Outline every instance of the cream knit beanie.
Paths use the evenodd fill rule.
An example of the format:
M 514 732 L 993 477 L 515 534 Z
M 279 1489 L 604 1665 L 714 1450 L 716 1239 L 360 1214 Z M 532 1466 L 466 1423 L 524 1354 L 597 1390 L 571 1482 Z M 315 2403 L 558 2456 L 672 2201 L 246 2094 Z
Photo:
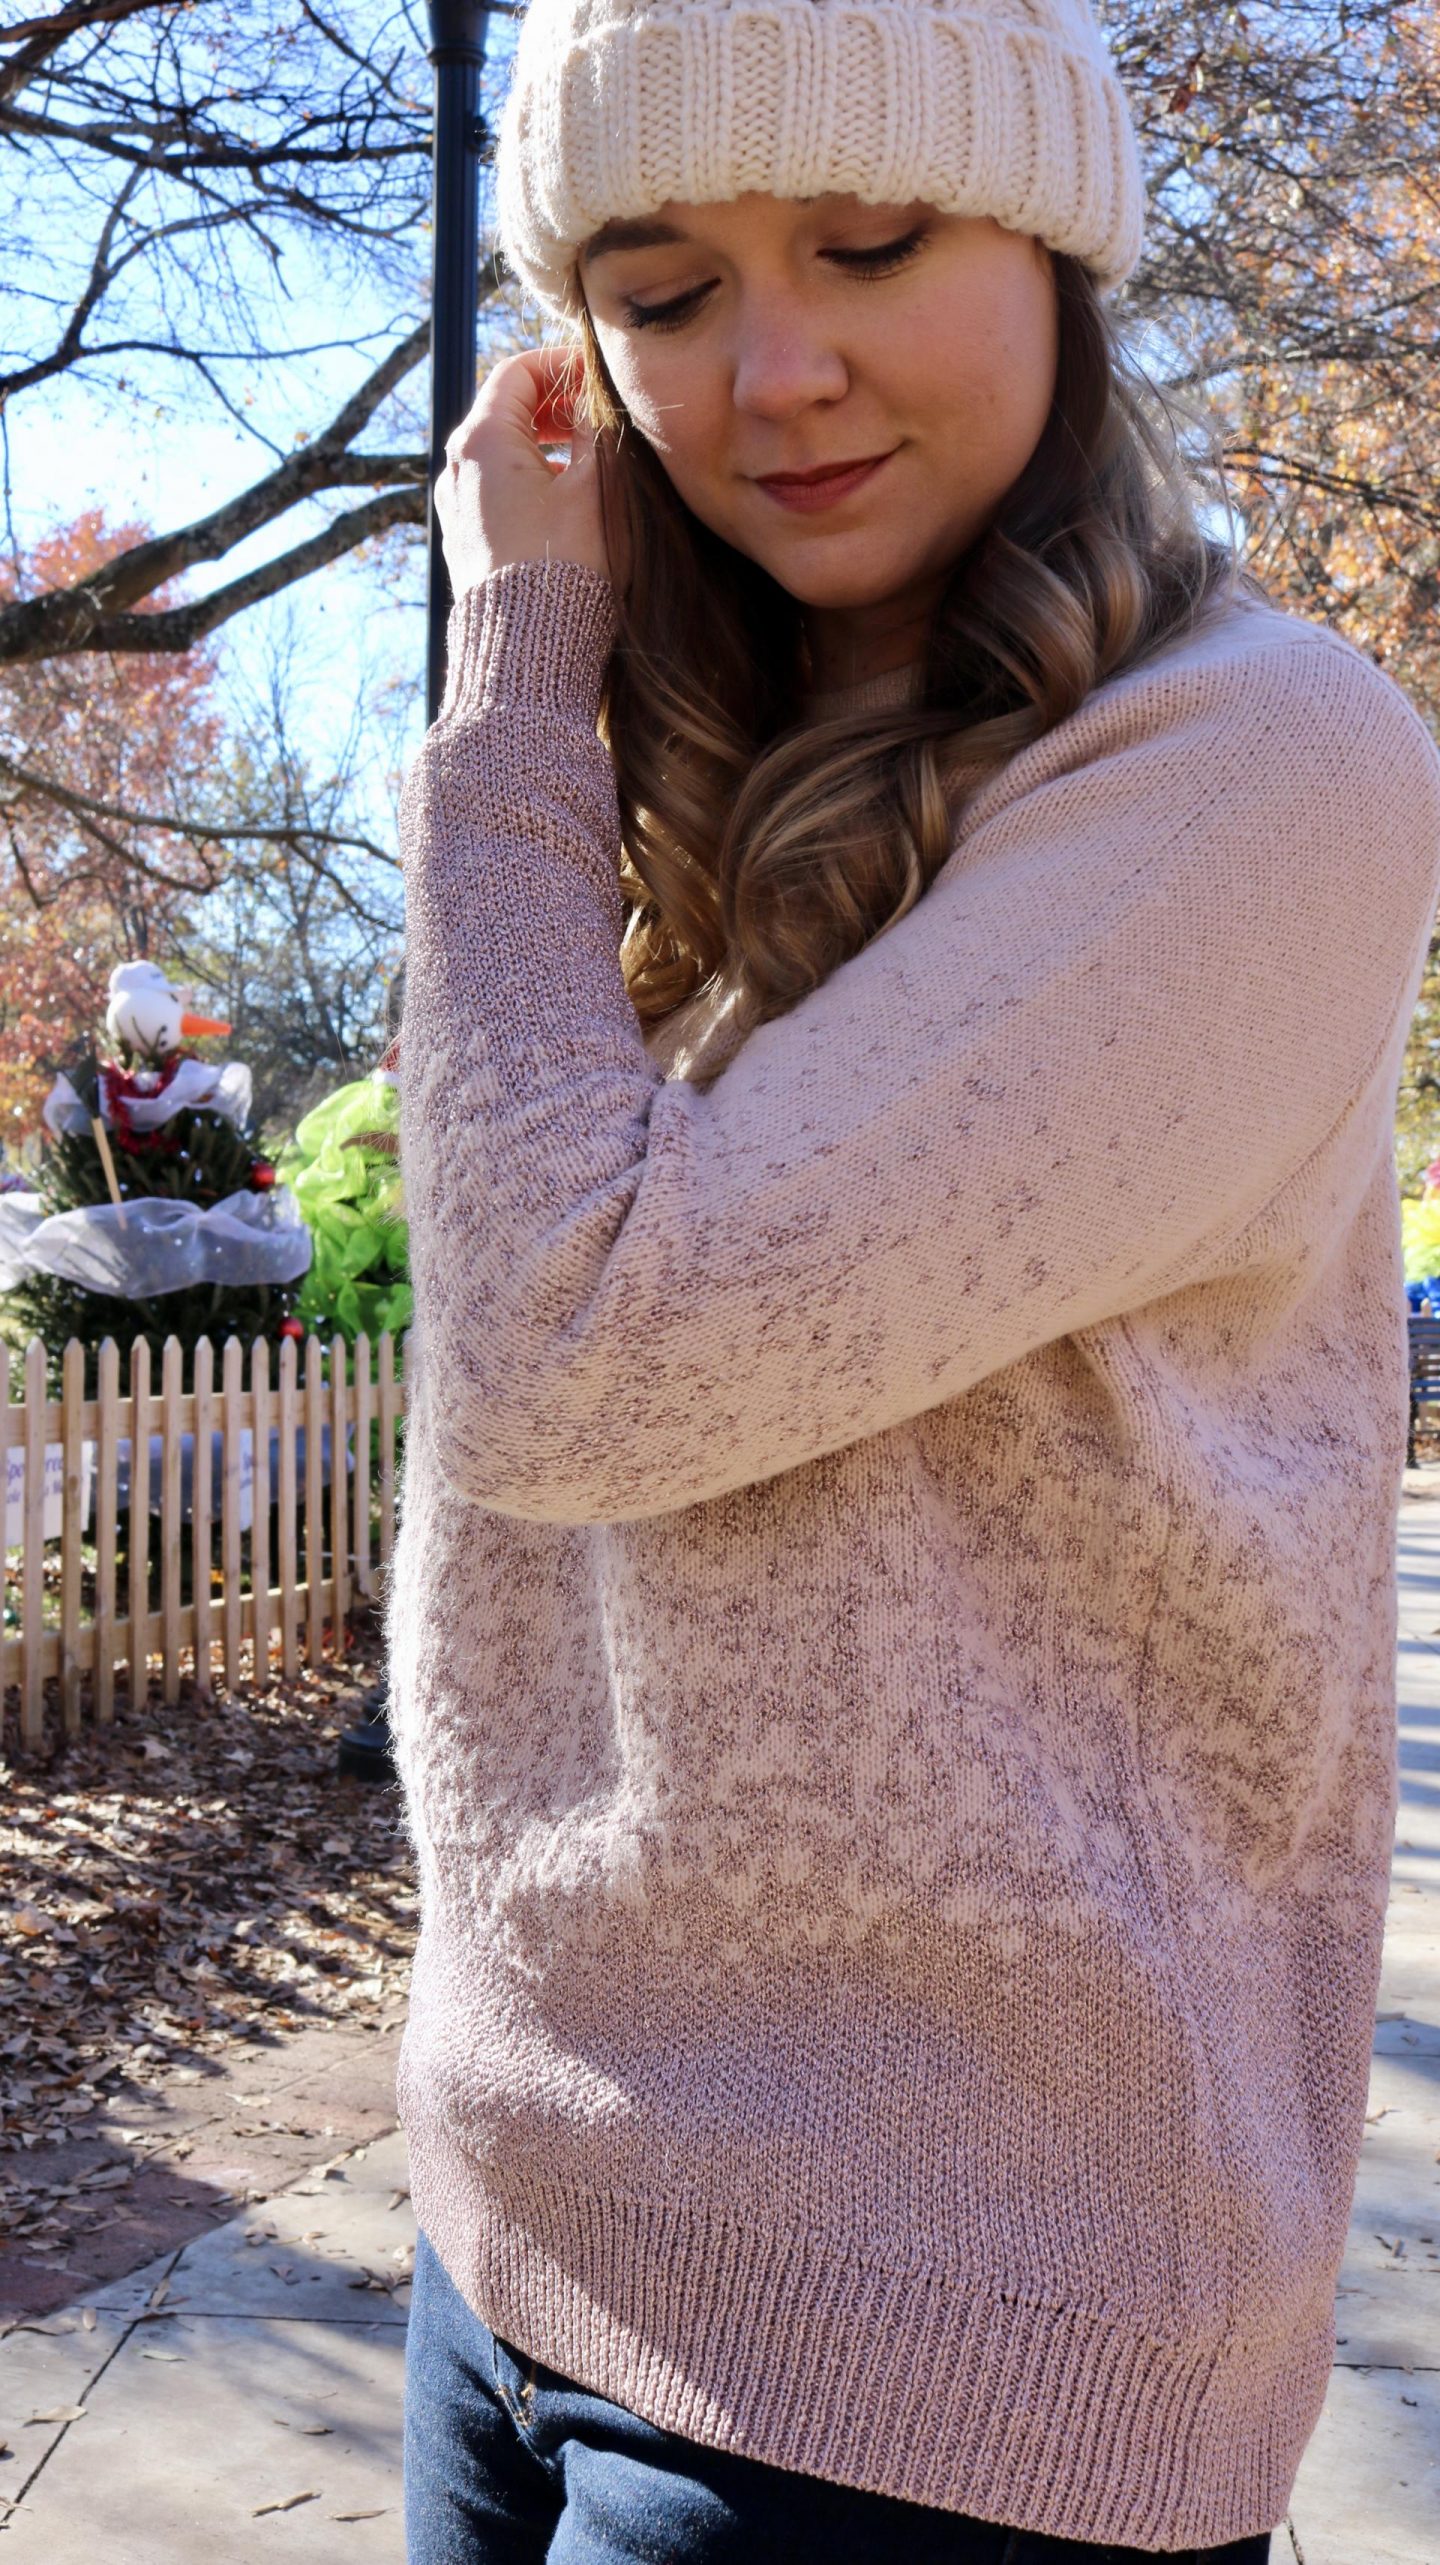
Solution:
M 498 231 L 508 263 L 545 306 L 559 314 L 578 248 L 608 218 L 642 215 L 668 200 L 715 203 L 752 190 L 790 198 L 841 191 L 871 202 L 930 201 L 943 211 L 982 214 L 1086 262 L 1102 288 L 1120 284 L 1140 257 L 1145 182 L 1127 100 L 1087 0 L 531 0 L 521 25 L 496 154 Z

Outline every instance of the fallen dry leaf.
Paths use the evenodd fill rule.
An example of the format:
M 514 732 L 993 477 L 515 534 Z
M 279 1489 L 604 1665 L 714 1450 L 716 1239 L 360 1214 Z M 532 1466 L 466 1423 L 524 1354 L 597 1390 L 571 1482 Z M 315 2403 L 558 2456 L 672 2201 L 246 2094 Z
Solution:
M 311 2500 L 320 2498 L 318 2489 L 310 2489 L 279 2500 L 270 2502 L 255 2508 L 251 2517 L 259 2517 L 269 2513 L 287 2511 Z
M 123 2209 L 127 2185 L 157 2151 L 154 2128 L 127 2130 L 142 2108 L 173 2085 L 216 2082 L 239 2046 L 261 2041 L 273 2052 L 242 2078 L 257 2123 L 291 2125 L 274 2085 L 257 2090 L 254 2068 L 269 2075 L 285 2033 L 329 2022 L 371 2031 L 403 2020 L 418 1913 L 412 1854 L 396 1833 L 393 1790 L 369 1788 L 337 1774 L 336 1737 L 356 1720 L 356 1694 L 383 1672 L 378 1644 L 363 1637 L 341 1670 L 304 1667 L 255 1694 L 204 1704 L 188 1689 L 176 1705 L 151 1697 L 68 1740 L 61 1735 L 57 1688 L 49 1682 L 43 1752 L 20 1751 L 16 1688 L 4 1697 L 5 1796 L 0 1807 L 0 2021 L 0 2141 L 8 2234 L 23 2260 L 43 2248 L 83 2263 L 83 2239 Z M 48 2183 L 29 2149 L 93 2137 L 101 2180 Z
M 88 2409 L 81 2405 L 65 2405 L 35 2413 L 28 2417 L 29 2424 L 44 2424 L 69 2423 L 84 2417 Z
M 388 2507 L 377 2507 L 372 2509 L 329 2515 L 334 2520 L 340 2522 L 353 2522 L 382 2516 Z
M 143 2358 L 154 2361 L 171 2362 L 184 2361 L 188 2356 L 157 2348 L 147 2348 L 140 2353 Z

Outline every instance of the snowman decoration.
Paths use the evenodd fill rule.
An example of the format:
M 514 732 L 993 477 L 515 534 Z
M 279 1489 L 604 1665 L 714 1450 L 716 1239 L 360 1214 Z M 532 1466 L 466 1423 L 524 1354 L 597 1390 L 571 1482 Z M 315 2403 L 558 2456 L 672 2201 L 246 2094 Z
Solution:
M 186 1106 L 223 1114 L 239 1131 L 249 1118 L 254 1086 L 248 1067 L 236 1061 L 217 1066 L 182 1052 L 181 1039 L 229 1033 L 230 1023 L 191 1012 L 155 962 L 138 961 L 116 965 L 110 976 L 105 1030 L 134 1066 L 107 1059 L 99 1065 L 104 1121 L 111 1125 L 124 1147 L 135 1147 L 137 1134 L 154 1132 Z M 52 1122 L 48 1104 L 45 1115 L 52 1128 L 65 1126 Z
M 149 961 L 136 961 L 115 966 L 110 977 L 106 1027 L 112 1041 L 149 1060 L 163 1059 L 178 1051 L 183 1037 L 228 1033 L 229 1023 L 184 1011 L 179 994 L 166 979 L 158 965 Z
M 166 1129 L 184 1110 L 224 1118 L 242 1143 L 252 1108 L 253 1080 L 247 1064 L 203 1061 L 181 1047 L 188 1039 L 227 1034 L 230 1023 L 194 1012 L 151 960 L 117 964 L 110 976 L 104 1029 L 120 1057 L 100 1058 L 56 1077 L 41 1114 L 52 1134 L 87 1134 L 98 1150 L 109 1199 L 48 1215 L 38 1195 L 12 1192 L 0 1203 L 0 1289 L 12 1288 L 27 1272 L 54 1274 L 94 1292 L 140 1299 L 202 1283 L 244 1286 L 293 1282 L 309 1270 L 312 1238 L 294 1196 L 264 1157 L 250 1156 L 246 1183 L 217 1200 L 202 1202 L 149 1191 L 143 1166 L 183 1147 Z M 127 1189 L 120 1182 L 120 1165 L 128 1160 L 135 1176 Z

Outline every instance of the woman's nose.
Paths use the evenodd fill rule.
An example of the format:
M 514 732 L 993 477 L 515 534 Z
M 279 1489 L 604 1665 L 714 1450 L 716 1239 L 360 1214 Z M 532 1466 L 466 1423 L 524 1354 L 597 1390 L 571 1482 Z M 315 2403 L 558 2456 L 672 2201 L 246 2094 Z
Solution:
M 815 403 L 840 400 L 848 388 L 848 368 L 832 341 L 792 311 L 773 311 L 747 314 L 738 333 L 735 347 L 732 397 L 736 407 L 749 414 L 776 421 L 789 419 Z

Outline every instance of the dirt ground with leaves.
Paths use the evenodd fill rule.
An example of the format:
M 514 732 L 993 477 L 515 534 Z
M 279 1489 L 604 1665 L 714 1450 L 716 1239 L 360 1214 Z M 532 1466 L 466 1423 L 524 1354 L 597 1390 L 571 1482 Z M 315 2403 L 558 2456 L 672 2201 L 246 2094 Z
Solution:
M 378 1634 L 369 1629 L 344 1660 L 233 1701 L 118 1707 L 114 1725 L 20 1755 L 12 1699 L 6 1706 L 0 1834 L 0 2331 L 133 2270 L 320 2162 L 395 2126 L 394 2080 L 415 1933 L 416 1898 L 396 1787 L 339 1775 L 336 1742 L 364 1713 L 359 1696 L 382 1679 Z

